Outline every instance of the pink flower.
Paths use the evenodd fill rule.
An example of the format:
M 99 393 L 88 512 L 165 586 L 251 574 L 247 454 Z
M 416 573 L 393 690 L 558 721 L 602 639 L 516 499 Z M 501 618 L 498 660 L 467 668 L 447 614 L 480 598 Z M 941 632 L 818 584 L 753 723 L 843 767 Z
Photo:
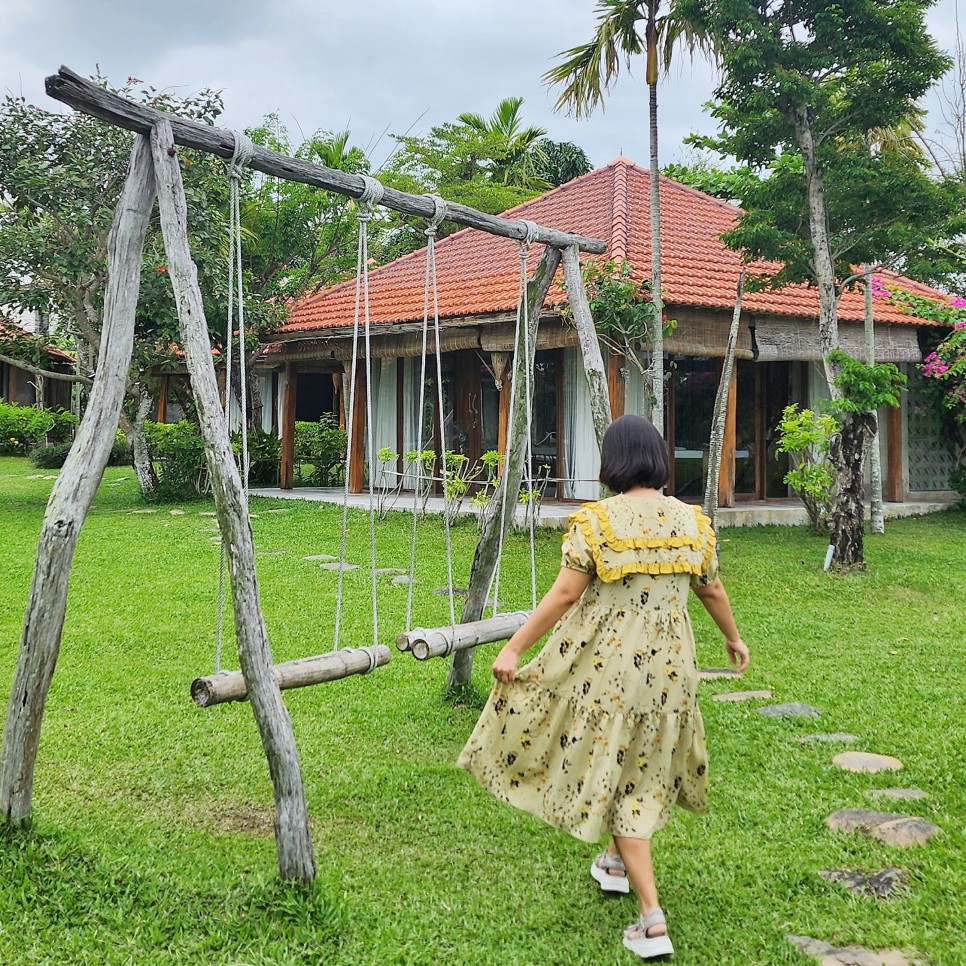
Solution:
M 966 328 L 966 319 L 961 319 L 953 325 L 954 330 L 961 330 Z
M 960 296 L 956 296 L 949 303 L 951 307 L 958 308 L 962 308 L 966 307 L 966 299 Z
M 873 276 L 871 279 L 872 293 L 874 297 L 888 298 L 891 294 L 888 288 L 886 288 L 878 277 Z

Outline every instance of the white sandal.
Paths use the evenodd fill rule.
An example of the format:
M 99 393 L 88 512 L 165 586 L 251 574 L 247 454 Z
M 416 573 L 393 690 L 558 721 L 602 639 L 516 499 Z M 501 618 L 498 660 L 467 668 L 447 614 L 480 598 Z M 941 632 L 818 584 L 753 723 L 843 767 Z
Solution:
M 629 882 L 626 870 L 620 855 L 611 855 L 606 850 L 593 859 L 590 871 L 593 878 L 600 885 L 601 891 L 606 892 L 625 894 L 629 893 Z M 612 874 L 611 870 L 620 870 L 624 873 L 620 875 Z
M 637 921 L 625 929 L 623 937 L 623 946 L 641 958 L 646 959 L 673 954 L 674 950 L 670 938 L 666 933 L 658 936 L 648 937 L 647 931 L 657 925 L 666 925 L 666 920 L 661 908 L 656 908 L 646 915 L 640 915 Z M 638 935 L 633 939 L 628 935 L 636 930 Z

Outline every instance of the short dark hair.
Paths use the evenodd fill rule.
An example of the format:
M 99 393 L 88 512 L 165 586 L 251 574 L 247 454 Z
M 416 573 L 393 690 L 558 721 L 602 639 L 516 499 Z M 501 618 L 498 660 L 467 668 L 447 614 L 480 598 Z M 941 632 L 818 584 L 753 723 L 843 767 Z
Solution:
M 615 419 L 608 428 L 602 441 L 601 454 L 600 482 L 614 493 L 621 493 L 638 486 L 660 489 L 668 482 L 669 470 L 666 443 L 652 423 L 642 416 L 628 414 Z

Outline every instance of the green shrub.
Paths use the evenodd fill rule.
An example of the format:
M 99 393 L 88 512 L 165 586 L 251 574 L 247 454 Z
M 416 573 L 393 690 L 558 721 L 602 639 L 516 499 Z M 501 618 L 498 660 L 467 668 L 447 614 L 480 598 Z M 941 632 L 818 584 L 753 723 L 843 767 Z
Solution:
M 189 421 L 185 420 L 170 424 L 147 422 L 145 426 L 149 450 L 157 471 L 158 481 L 157 497 L 162 500 L 176 501 L 199 497 L 208 491 L 208 482 L 204 443 L 197 426 Z
M 788 453 L 792 467 L 784 479 L 797 493 L 805 506 L 813 533 L 827 534 L 835 472 L 828 458 L 829 440 L 838 427 L 837 419 L 829 413 L 820 414 L 808 409 L 799 410 L 796 403 L 783 409 L 782 419 L 777 428 L 780 437 L 775 454 Z
M 273 434 L 258 428 L 249 431 L 248 438 L 249 466 L 249 481 L 250 485 L 275 486 L 278 482 L 281 441 Z M 242 448 L 242 438 L 240 432 L 232 436 L 232 447 L 239 464 Z
M 39 409 L 34 406 L 25 406 L 0 400 L 0 455 L 24 455 L 44 445 L 62 443 L 70 440 L 77 421 L 73 414 L 62 410 Z
M 47 469 L 61 468 L 64 464 L 73 442 L 64 442 L 35 448 L 30 453 L 31 462 L 38 468 Z M 107 466 L 120 466 L 131 465 L 132 460 L 131 449 L 123 433 L 118 431 L 107 462 Z
M 341 482 L 346 458 L 347 434 L 344 429 L 340 429 L 333 415 L 326 413 L 316 422 L 297 422 L 295 434 L 295 459 L 298 482 L 313 486 L 333 486 Z M 311 465 L 309 474 L 303 474 L 302 465 Z
M 959 499 L 957 505 L 966 510 L 966 466 L 961 466 L 951 472 L 950 479 L 950 485 L 959 495 Z

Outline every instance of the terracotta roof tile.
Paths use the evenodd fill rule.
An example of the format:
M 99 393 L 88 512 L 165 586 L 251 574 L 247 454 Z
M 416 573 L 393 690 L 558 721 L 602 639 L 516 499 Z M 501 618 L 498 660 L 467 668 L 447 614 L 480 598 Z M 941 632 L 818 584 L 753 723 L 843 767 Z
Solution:
M 1 317 L 0 318 L 0 339 L 9 339 L 16 340 L 24 338 L 33 338 L 32 334 L 24 329 L 19 325 Z M 49 357 L 60 361 L 73 362 L 75 361 L 74 357 L 51 345 L 46 345 L 45 350 Z
M 560 230 L 602 239 L 608 243 L 608 258 L 627 258 L 639 279 L 650 275 L 649 172 L 621 156 L 609 164 L 504 213 L 504 217 L 526 219 Z M 732 310 L 741 257 L 723 245 L 719 236 L 733 225 L 738 213 L 733 205 L 661 176 L 662 278 L 664 301 L 671 306 Z M 519 271 L 518 246 L 510 240 L 465 228 L 436 243 L 436 262 L 441 319 L 515 311 Z M 369 272 L 370 319 L 373 326 L 422 320 L 426 250 L 422 249 Z M 355 281 L 348 281 L 298 302 L 279 335 L 348 326 L 353 324 Z M 744 311 L 813 318 L 818 316 L 817 290 L 804 285 L 792 285 L 777 291 L 747 292 L 743 299 Z M 839 303 L 839 318 L 859 322 L 865 317 L 862 292 L 846 292 Z M 884 270 L 879 275 L 923 296 L 944 299 L 939 291 Z M 915 323 L 911 317 L 877 300 L 874 317 L 880 322 Z M 552 286 L 546 301 L 552 306 L 566 300 L 561 287 Z M 534 265 L 543 248 L 536 244 L 530 256 Z M 775 264 L 761 263 L 752 267 L 767 271 Z

